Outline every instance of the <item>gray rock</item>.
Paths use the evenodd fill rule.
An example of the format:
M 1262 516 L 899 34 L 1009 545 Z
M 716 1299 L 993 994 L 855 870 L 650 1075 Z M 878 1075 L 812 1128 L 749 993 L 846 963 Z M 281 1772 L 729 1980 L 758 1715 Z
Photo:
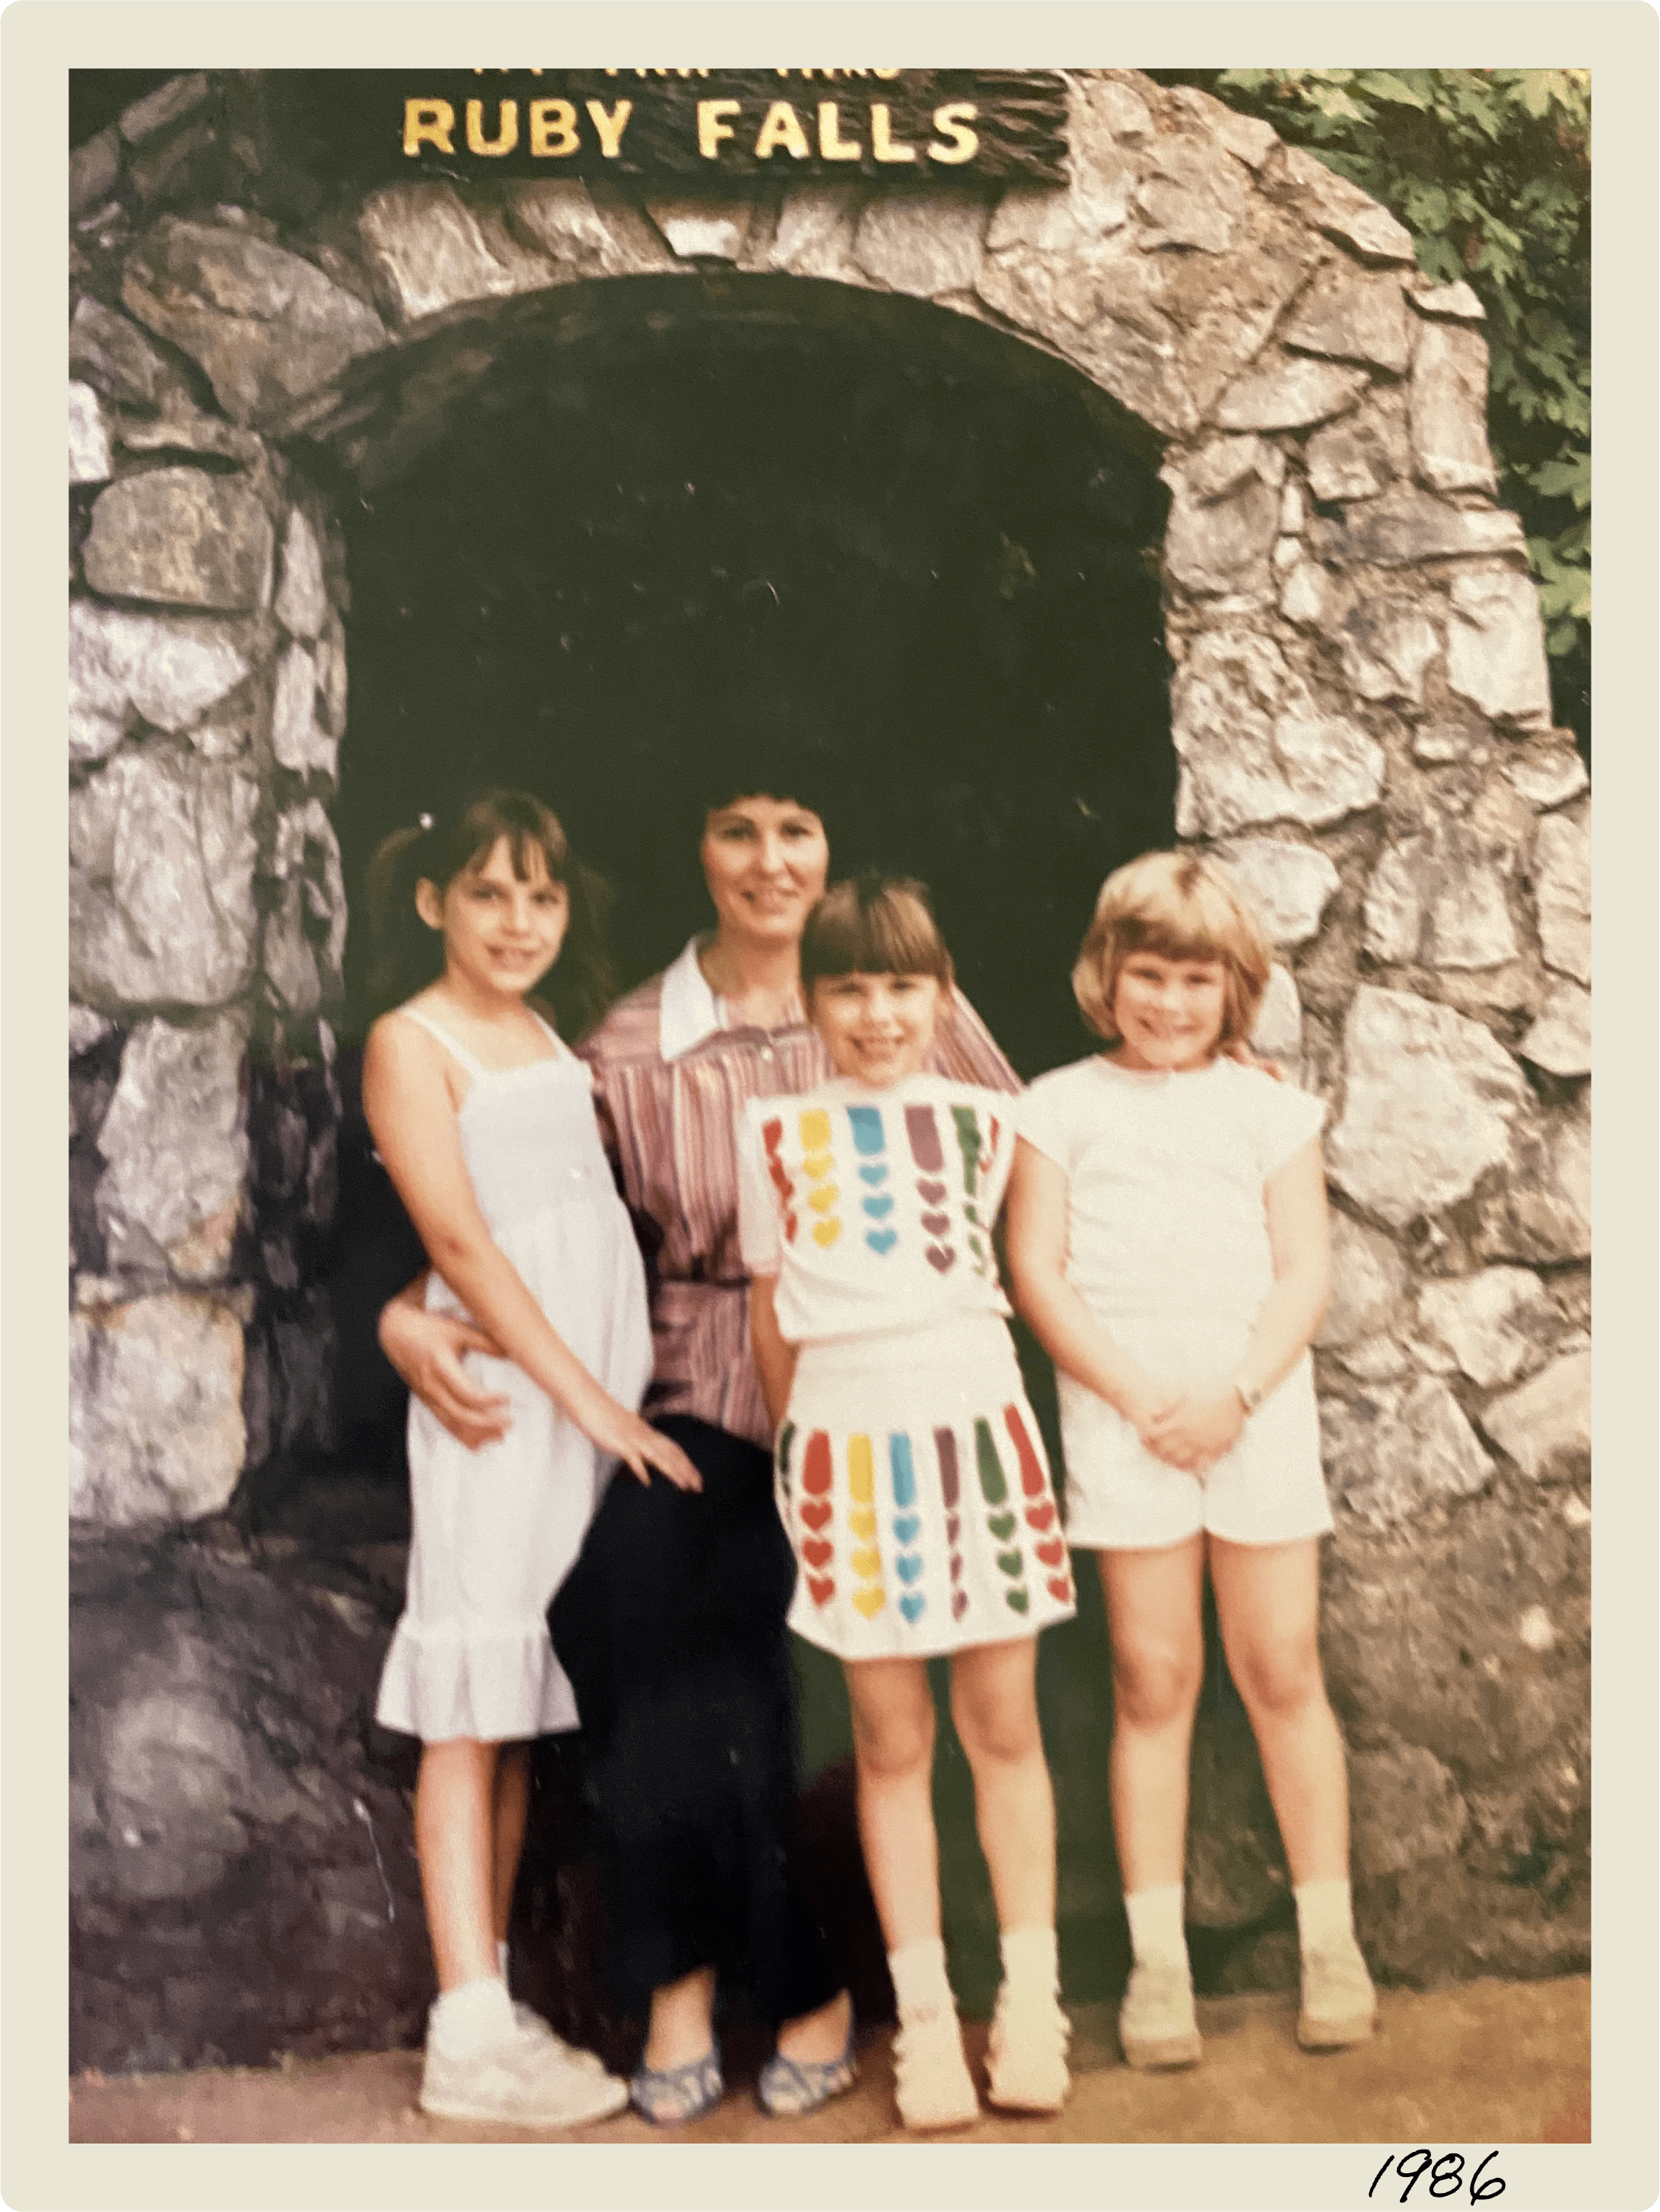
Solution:
M 1358 252 L 1365 261 L 1413 265 L 1416 252 L 1410 234 L 1388 212 L 1347 179 L 1324 166 L 1314 155 L 1297 147 L 1286 147 L 1285 157 L 1285 180 L 1294 205 L 1316 228 Z
M 1173 738 L 1183 768 L 1177 805 L 1177 834 L 1221 836 L 1243 827 L 1282 818 L 1315 824 L 1331 822 L 1376 799 L 1383 785 L 1383 749 L 1354 723 L 1323 711 L 1306 688 L 1289 673 L 1277 647 L 1268 639 L 1234 629 L 1201 634 L 1191 647 L 1173 688 Z
M 72 760 L 100 759 L 119 744 L 136 716 L 153 727 L 174 732 L 188 726 L 240 683 L 250 669 L 235 629 L 213 621 L 143 615 L 77 599 L 69 609 L 70 752 Z
M 1487 346 L 1480 331 L 1445 323 L 1432 323 L 1421 331 L 1413 367 L 1409 416 L 1416 471 L 1422 482 L 1436 492 L 1479 491 L 1495 496 L 1497 482 L 1487 434 Z
M 1219 849 L 1218 854 L 1253 905 L 1274 945 L 1289 948 L 1316 936 L 1324 909 L 1339 886 L 1339 872 L 1324 854 L 1310 847 L 1278 839 L 1257 837 L 1237 840 Z
M 974 289 L 988 221 L 986 209 L 977 200 L 946 199 L 932 192 L 893 192 L 873 200 L 861 216 L 854 239 L 854 258 L 866 273 L 894 290 L 924 299 Z
M 137 145 L 191 114 L 208 100 L 210 88 L 207 76 L 200 72 L 176 76 L 126 107 L 119 118 L 120 134 L 129 144 Z
M 117 1088 L 99 1133 L 98 1149 L 107 1164 L 97 1190 L 97 1213 L 111 1267 L 143 1275 L 168 1269 L 181 1282 L 202 1285 L 222 1280 L 228 1267 L 249 1161 L 240 1079 L 245 1031 L 236 1017 L 222 1015 L 198 1029 L 182 1030 L 158 1018 L 142 1023 L 126 1040 Z
M 1588 1472 L 1590 1455 L 1590 1354 L 1586 1351 L 1560 1358 L 1518 1389 L 1489 1403 L 1480 1417 L 1483 1430 L 1529 1480 L 1565 1479 Z
M 161 468 L 113 483 L 97 498 L 82 559 L 90 587 L 110 596 L 230 611 L 254 609 L 266 603 L 271 586 L 273 532 L 265 508 L 246 483 L 188 467 Z
M 587 185 L 579 180 L 551 179 L 511 184 L 505 188 L 510 221 L 515 233 L 551 264 L 556 276 L 563 278 L 643 272 L 642 258 L 633 240 L 621 238 L 597 207 Z M 666 269 L 670 257 L 660 246 L 651 260 Z
M 70 367 L 72 374 L 87 380 L 120 405 L 152 408 L 180 386 L 179 377 L 134 323 L 88 295 L 78 300 L 70 325 Z
M 206 1007 L 224 1004 L 243 989 L 251 974 L 255 917 L 252 882 L 257 848 L 252 826 L 260 798 L 257 784 L 229 765 L 196 763 L 175 749 L 157 744 L 116 758 L 86 789 L 71 793 L 70 980 L 76 995 L 106 1010 L 169 1003 Z
M 1541 945 L 1547 966 L 1587 986 L 1591 981 L 1590 903 L 1591 891 L 1591 851 L 1589 817 L 1578 820 L 1562 815 L 1549 815 L 1539 823 L 1533 862 L 1533 880 L 1538 911 Z
M 1276 445 L 1253 434 L 1213 439 L 1183 465 L 1161 468 L 1160 476 L 1181 498 L 1201 507 L 1225 500 L 1256 480 L 1273 489 L 1283 484 L 1286 459 Z
M 1378 472 L 1372 452 L 1351 427 L 1341 424 L 1320 431 L 1310 442 L 1306 454 L 1310 486 L 1315 498 L 1324 502 L 1347 502 L 1377 496 L 1388 479 Z
M 1426 316 L 1463 321 L 1480 322 L 1487 319 L 1485 308 L 1470 285 L 1461 280 L 1450 284 L 1409 292 L 1414 307 Z
M 94 390 L 86 383 L 71 380 L 68 386 L 69 480 L 71 485 L 108 481 L 113 467 L 109 435 Z
M 281 421 L 299 400 L 333 380 L 350 360 L 383 346 L 386 335 L 377 316 L 351 293 L 333 283 L 311 264 L 246 230 L 165 220 L 128 262 L 121 296 L 137 318 L 201 363 L 225 412 L 239 425 Z
M 338 741 L 318 724 L 313 712 L 318 676 L 312 653 L 298 643 L 289 646 L 278 666 L 272 710 L 272 749 L 280 764 L 300 775 L 316 770 L 332 777 L 336 771 Z
M 1482 1258 L 1549 1263 L 1586 1259 L 1590 1253 L 1590 1138 L 1588 1100 L 1583 1100 L 1569 1112 L 1518 1118 L 1504 1175 L 1482 1206 L 1476 1248 Z
M 1478 1493 L 1492 1478 L 1493 1466 L 1447 1385 L 1433 1377 L 1423 1376 L 1407 1385 L 1377 1383 L 1353 1400 L 1323 1398 L 1321 1413 L 1324 1462 L 1334 1501 L 1344 1512 L 1377 1528 L 1408 1521 L 1432 1504 Z
M 1519 796 L 1530 806 L 1541 811 L 1554 808 L 1577 796 L 1589 787 L 1589 776 L 1578 750 L 1570 744 L 1551 748 L 1506 763 L 1505 773 Z
M 1067 186 L 1064 193 L 1051 187 L 1018 187 L 1005 195 L 995 210 L 985 241 L 988 252 L 1021 245 L 1046 256 L 1064 256 L 1079 252 L 1091 242 L 1122 228 L 1128 219 L 1130 194 L 1135 184 L 1135 173 L 1107 137 L 1075 143 L 1069 151 Z
M 647 210 L 666 240 L 672 253 L 681 259 L 707 258 L 736 262 L 747 240 L 751 216 L 751 204 L 739 200 L 717 204 L 702 198 L 680 199 L 656 198 L 647 201 Z
M 312 1014 L 325 1000 L 337 1000 L 343 988 L 342 964 L 348 917 L 344 878 L 336 835 L 321 803 L 314 799 L 283 815 L 278 822 L 271 871 L 283 886 L 279 902 L 267 918 L 263 945 L 263 967 L 282 1004 L 295 1015 Z
M 1151 250 L 1169 245 L 1219 255 L 1233 248 L 1249 199 L 1238 170 L 1226 155 L 1204 139 L 1157 137 L 1146 149 L 1147 173 L 1131 195 L 1132 204 L 1149 227 L 1141 242 Z
M 1502 877 L 1491 853 L 1466 826 L 1454 820 L 1386 848 L 1368 884 L 1364 909 L 1366 948 L 1380 963 L 1414 963 L 1443 969 L 1480 969 L 1499 966 L 1517 957 L 1518 947 Z
M 1426 672 L 1442 650 L 1441 636 L 1420 603 L 1365 595 L 1359 599 L 1344 623 L 1341 643 L 1344 675 L 1361 697 L 1375 702 L 1395 698 L 1422 705 Z
M 315 656 L 318 680 L 318 700 L 323 722 L 331 735 L 338 739 L 345 734 L 348 694 L 348 674 L 344 630 L 338 617 L 331 613 L 318 641 Z
M 196 1517 L 222 1509 L 234 1488 L 243 1462 L 242 1327 L 226 1304 L 208 1295 L 168 1292 L 76 1314 L 71 1319 L 70 1353 L 70 1512 L 73 1518 L 119 1526 Z
M 1398 1248 L 1389 1237 L 1335 1210 L 1331 1216 L 1331 1290 L 1328 1306 L 1314 1340 L 1316 1348 L 1335 1350 L 1358 1343 L 1390 1327 L 1405 1291 L 1408 1269 Z
M 1414 1866 L 1455 1856 L 1468 1826 L 1468 1813 L 1452 1773 L 1434 1754 L 1419 1745 L 1395 1743 L 1377 1749 L 1356 1751 L 1349 1755 L 1348 1771 L 1355 1879 L 1364 1881 L 1397 1875 Z
M 106 200 L 115 186 L 119 173 L 119 141 L 114 128 L 104 130 L 70 150 L 69 173 L 69 207 L 72 216 Z
M 1278 528 L 1279 495 L 1274 485 L 1252 473 L 1228 495 L 1201 501 L 1186 495 L 1193 488 L 1191 476 L 1179 489 L 1169 515 L 1163 550 L 1168 574 L 1192 592 L 1213 594 L 1266 590 L 1268 580 L 1268 562 Z
M 269 447 L 256 433 L 240 428 L 216 416 L 185 408 L 177 398 L 169 398 L 167 415 L 154 418 L 125 417 L 119 424 L 118 436 L 121 447 L 130 453 L 202 453 L 232 460 L 252 471 L 262 471 L 270 461 Z
M 1315 423 L 1341 414 L 1354 404 L 1370 380 L 1365 370 L 1294 356 L 1282 356 L 1251 370 L 1228 387 L 1213 410 L 1213 420 L 1225 429 L 1272 430 Z
M 1436 765 L 1468 759 L 1475 742 L 1470 732 L 1462 725 L 1450 720 L 1421 724 L 1413 736 L 1413 756 L 1418 762 Z
M 278 620 L 291 636 L 314 641 L 323 626 L 328 610 L 323 577 L 321 556 L 314 532 L 304 512 L 296 507 L 289 512 L 283 540 L 281 580 L 273 606 Z
M 112 1025 L 107 1018 L 90 1008 L 71 1002 L 69 1008 L 68 1026 L 69 1056 L 74 1058 L 89 1050 L 112 1030 Z
M 1560 1332 L 1560 1319 L 1554 1302 L 1536 1273 L 1523 1268 L 1499 1266 L 1471 1276 L 1432 1281 L 1423 1285 L 1418 1302 L 1418 1324 L 1451 1353 L 1460 1370 L 1479 1386 L 1487 1389 L 1511 1382 L 1545 1358 Z
M 1391 272 L 1362 273 L 1340 260 L 1319 272 L 1298 302 L 1290 322 L 1281 331 L 1282 342 L 1291 349 L 1341 361 L 1377 364 L 1396 376 L 1404 373 L 1410 357 L 1412 334 L 1399 276 Z
M 1591 1000 L 1590 993 L 1570 981 L 1559 981 L 1554 985 L 1545 1004 L 1518 1048 L 1523 1057 L 1535 1066 L 1560 1077 L 1577 1077 L 1591 1073 Z
M 1323 629 L 1328 627 L 1335 595 L 1327 572 L 1319 563 L 1301 557 L 1289 567 L 1280 594 L 1280 609 L 1287 620 L 1300 627 Z
M 1250 1041 L 1255 1051 L 1274 1062 L 1294 1081 L 1300 1077 L 1303 1041 L 1302 1010 L 1295 983 L 1290 970 L 1277 963 L 1273 965 Z
M 1116 76 L 1109 76 L 1100 79 L 1091 79 L 1073 88 L 1073 100 L 1077 100 L 1081 94 L 1085 116 L 1096 113 L 1113 137 L 1134 145 L 1153 137 L 1156 127 L 1147 103 L 1134 88 Z
M 1521 522 L 1513 514 L 1488 508 L 1457 509 L 1413 486 L 1401 483 L 1351 509 L 1341 524 L 1325 523 L 1311 532 L 1314 550 L 1347 563 L 1389 567 L 1414 564 L 1421 561 L 1525 550 Z
M 787 193 L 767 257 L 769 268 L 804 276 L 833 278 L 843 276 L 850 262 L 862 197 L 855 186 L 800 186 Z M 1044 194 L 1046 203 L 1056 196 Z
M 1517 1065 L 1481 1024 L 1414 994 L 1362 985 L 1356 993 L 1344 1029 L 1347 1080 L 1344 1112 L 1330 1139 L 1328 1157 L 1330 1178 L 1357 1203 L 1396 1229 L 1465 1197 L 1483 1174 L 1508 1157 L 1512 1123 L 1529 1109 L 1531 1094 Z
M 1405 1382 L 1433 1364 L 1416 1358 L 1399 1337 L 1382 1334 L 1362 1339 L 1342 1348 L 1336 1355 L 1347 1371 L 1365 1382 Z

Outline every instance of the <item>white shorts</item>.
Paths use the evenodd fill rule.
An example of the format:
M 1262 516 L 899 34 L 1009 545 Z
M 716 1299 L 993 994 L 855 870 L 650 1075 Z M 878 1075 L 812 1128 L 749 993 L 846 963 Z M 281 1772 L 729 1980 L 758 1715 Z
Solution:
M 1203 1531 L 1231 1542 L 1266 1546 L 1322 1534 L 1334 1526 L 1324 1486 L 1310 1358 L 1306 1352 L 1249 1419 L 1235 1447 L 1201 1480 L 1169 1466 L 1147 1451 L 1132 1425 L 1097 1395 L 1064 1373 L 1057 1376 L 1065 1463 L 1067 1539 L 1073 1548 L 1165 1549 Z M 1184 1389 L 1224 1383 L 1238 1367 L 1250 1334 L 1250 1322 L 1216 1317 L 1159 1316 L 1103 1320 L 1116 1344 L 1150 1376 Z

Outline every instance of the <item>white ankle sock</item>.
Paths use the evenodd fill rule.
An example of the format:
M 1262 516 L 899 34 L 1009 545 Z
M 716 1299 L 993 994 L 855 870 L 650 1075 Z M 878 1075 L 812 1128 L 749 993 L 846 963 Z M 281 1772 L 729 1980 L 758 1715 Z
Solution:
M 937 1938 L 915 1941 L 887 1954 L 900 2018 L 938 2012 L 954 2013 L 954 2001 L 946 1971 L 943 1940 Z
M 1177 1966 L 1184 1973 L 1190 1972 L 1183 1923 L 1183 1887 L 1177 1885 L 1125 1893 L 1125 1903 L 1134 1960 L 1137 1965 Z
M 1354 1942 L 1351 1885 L 1348 1880 L 1329 1880 L 1295 1886 L 1292 1892 L 1297 1911 L 1300 1949 L 1303 1954 L 1344 1949 Z
M 1058 1954 L 1056 1934 L 1054 1927 L 1033 1926 L 1000 1932 L 1000 1943 L 1004 1982 L 1012 1993 L 1026 1991 L 1049 1997 L 1059 1994 Z
M 480 1977 L 441 1993 L 429 2014 L 429 2033 L 447 2057 L 467 2058 L 513 2035 L 514 2024 L 505 1983 L 496 1977 Z
M 504 1984 L 508 1984 L 509 1977 L 509 1953 L 508 1942 L 504 1939 L 497 1941 L 496 1952 L 500 1978 Z

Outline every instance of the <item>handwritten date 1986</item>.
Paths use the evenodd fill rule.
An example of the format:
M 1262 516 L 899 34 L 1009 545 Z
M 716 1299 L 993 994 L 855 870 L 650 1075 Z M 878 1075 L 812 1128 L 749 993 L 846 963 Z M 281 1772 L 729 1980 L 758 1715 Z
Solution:
M 1466 2179 L 1464 2154 L 1451 2150 L 1438 2156 L 1428 2148 L 1420 2147 L 1398 2156 L 1391 2154 L 1379 2168 L 1367 2193 L 1370 2200 L 1393 2166 L 1396 2178 L 1404 2182 L 1398 2202 L 1406 2203 L 1417 2183 L 1428 2175 L 1427 2196 L 1443 2199 L 1455 2197 L 1467 2186 L 1472 2203 L 1482 2203 L 1504 2193 L 1505 2181 L 1496 2172 L 1482 2179 L 1498 2152 L 1491 2149 Z

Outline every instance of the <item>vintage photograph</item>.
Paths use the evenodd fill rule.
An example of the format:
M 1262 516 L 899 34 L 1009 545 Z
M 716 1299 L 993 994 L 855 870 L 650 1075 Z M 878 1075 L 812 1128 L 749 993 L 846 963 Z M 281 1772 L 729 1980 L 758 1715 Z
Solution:
M 1590 70 L 1565 68 L 569 68 L 73 69 L 69 75 L 70 2134 L 74 2142 L 1351 2143 L 1481 2203 L 1515 2145 L 1590 2142 Z

